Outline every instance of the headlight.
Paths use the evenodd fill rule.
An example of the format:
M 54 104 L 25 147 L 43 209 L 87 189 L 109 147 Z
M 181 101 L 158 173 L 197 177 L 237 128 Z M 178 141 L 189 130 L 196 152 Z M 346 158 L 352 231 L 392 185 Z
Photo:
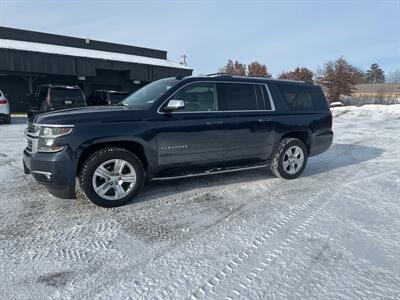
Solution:
M 60 126 L 50 125 L 41 125 L 40 127 L 38 143 L 38 152 L 57 152 L 63 150 L 64 146 L 57 143 L 58 142 L 57 138 L 67 135 L 71 133 L 73 129 L 72 125 L 65 125 Z
M 62 136 L 67 135 L 71 133 L 73 129 L 73 126 L 58 127 L 46 126 L 41 126 L 39 136 L 42 138 L 56 138 Z

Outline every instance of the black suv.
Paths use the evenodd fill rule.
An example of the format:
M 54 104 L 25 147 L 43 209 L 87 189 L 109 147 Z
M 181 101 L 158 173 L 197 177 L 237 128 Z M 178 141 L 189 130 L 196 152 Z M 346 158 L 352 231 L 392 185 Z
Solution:
M 81 107 L 86 105 L 85 98 L 83 93 L 79 86 L 53 85 L 49 84 L 38 86 L 27 102 L 28 108 L 28 117 L 30 118 L 40 113 L 69 108 Z
M 96 90 L 92 94 L 91 93 L 87 99 L 87 105 L 90 106 L 115 105 L 116 105 L 129 96 L 130 93 L 124 91 L 102 90 Z
M 24 152 L 25 173 L 32 173 L 35 179 L 46 186 L 53 195 L 63 198 L 75 198 L 75 177 L 79 178 L 79 191 L 95 204 L 106 207 L 120 206 L 132 200 L 139 192 L 147 178 L 161 180 L 210 174 L 269 166 L 274 175 L 287 179 L 294 179 L 302 173 L 306 166 L 308 157 L 326 151 L 331 145 L 333 137 L 332 126 L 332 116 L 325 97 L 320 87 L 309 83 L 258 78 L 222 76 L 203 77 L 168 78 L 151 83 L 132 94 L 118 106 L 103 106 L 72 109 L 38 115 L 26 130 L 28 145 Z

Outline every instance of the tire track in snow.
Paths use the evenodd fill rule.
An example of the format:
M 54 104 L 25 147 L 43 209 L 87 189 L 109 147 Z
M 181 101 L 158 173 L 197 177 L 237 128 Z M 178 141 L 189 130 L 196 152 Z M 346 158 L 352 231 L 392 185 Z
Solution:
M 206 298 L 208 294 L 220 286 L 230 277 L 236 274 L 240 268 L 244 264 L 257 254 L 258 250 L 270 240 L 278 230 L 282 230 L 282 227 L 288 223 L 308 207 L 312 205 L 316 197 L 314 196 L 302 204 L 297 208 L 293 209 L 289 214 L 280 221 L 272 225 L 270 229 L 266 232 L 258 235 L 250 242 L 250 247 L 235 255 L 235 257 L 230 260 L 210 278 L 206 281 L 189 295 L 188 299 L 196 300 Z M 270 257 L 265 260 L 270 263 L 274 259 L 281 255 L 285 246 L 293 242 L 295 237 L 303 230 L 309 226 L 311 222 L 320 211 L 322 211 L 329 202 L 326 199 L 316 210 L 312 211 L 309 217 L 298 227 L 293 231 L 287 239 L 283 242 L 281 246 L 271 251 Z M 359 182 L 368 181 L 374 178 L 378 178 L 390 174 L 395 173 L 395 171 L 389 171 L 376 174 L 367 177 L 359 178 L 350 181 L 343 185 L 345 187 Z M 258 277 L 257 273 L 265 270 L 268 265 L 264 260 L 249 274 L 252 276 L 246 277 L 246 282 L 252 282 Z M 231 298 L 241 295 L 240 288 L 245 289 L 249 286 L 242 282 L 239 289 L 233 291 L 229 297 Z M 320 194 L 330 190 L 329 186 L 320 190 Z
M 259 278 L 260 274 L 267 270 L 268 266 L 275 261 L 284 253 L 286 248 L 295 246 L 295 241 L 296 237 L 311 225 L 311 223 L 316 216 L 324 210 L 328 203 L 328 201 L 326 201 L 311 213 L 308 218 L 292 231 L 286 239 L 280 243 L 280 245 L 271 250 L 267 256 L 262 258 L 258 257 L 251 271 L 245 275 L 243 274 L 244 279 L 239 283 L 237 287 L 231 290 L 225 298 L 227 300 L 231 300 L 235 298 L 240 296 L 244 297 L 246 292 L 250 287 L 253 282 Z
M 270 240 L 274 237 L 274 235 L 298 215 L 308 207 L 312 205 L 315 199 L 314 196 L 297 207 L 293 208 L 287 216 L 272 225 L 268 231 L 257 235 L 250 243 L 249 247 L 237 254 L 227 263 L 202 285 L 197 288 L 194 292 L 192 292 L 188 298 L 195 300 L 207 297 L 208 293 L 216 289 L 223 284 L 224 280 L 228 279 L 228 277 L 233 275 L 239 270 L 241 265 L 245 264 L 252 257 L 257 254 L 258 250 Z M 271 255 L 276 257 L 276 254 Z

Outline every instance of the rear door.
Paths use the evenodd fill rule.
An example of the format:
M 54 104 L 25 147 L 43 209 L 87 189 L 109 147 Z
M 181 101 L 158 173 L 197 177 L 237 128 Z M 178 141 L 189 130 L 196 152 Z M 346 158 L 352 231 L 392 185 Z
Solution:
M 161 122 L 157 139 L 158 147 L 158 158 L 160 167 L 163 169 L 178 167 L 183 168 L 190 168 L 194 166 L 203 166 L 224 161 L 224 134 L 223 113 L 218 112 L 216 84 L 211 82 L 196 82 L 190 83 L 179 90 L 169 99 L 184 100 L 185 104 L 185 108 L 181 111 L 167 112 L 163 112 L 161 107 Z
M 269 92 L 265 84 L 247 83 L 235 83 L 226 82 L 217 84 L 219 104 L 219 109 L 230 117 L 225 119 L 225 148 L 226 146 L 225 157 L 226 161 L 232 163 L 253 162 L 266 161 L 271 155 L 273 148 L 273 142 L 274 122 L 271 117 L 271 112 L 275 111 L 270 99 Z

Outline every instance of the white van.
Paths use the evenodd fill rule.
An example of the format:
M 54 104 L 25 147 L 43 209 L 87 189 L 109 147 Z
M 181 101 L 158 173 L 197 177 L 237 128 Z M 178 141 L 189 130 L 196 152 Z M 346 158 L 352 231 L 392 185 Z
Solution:
M 8 99 L 7 99 L 5 94 L 0 90 L 0 120 L 1 120 L 6 124 L 10 124 L 11 122 L 10 109 L 10 105 Z

